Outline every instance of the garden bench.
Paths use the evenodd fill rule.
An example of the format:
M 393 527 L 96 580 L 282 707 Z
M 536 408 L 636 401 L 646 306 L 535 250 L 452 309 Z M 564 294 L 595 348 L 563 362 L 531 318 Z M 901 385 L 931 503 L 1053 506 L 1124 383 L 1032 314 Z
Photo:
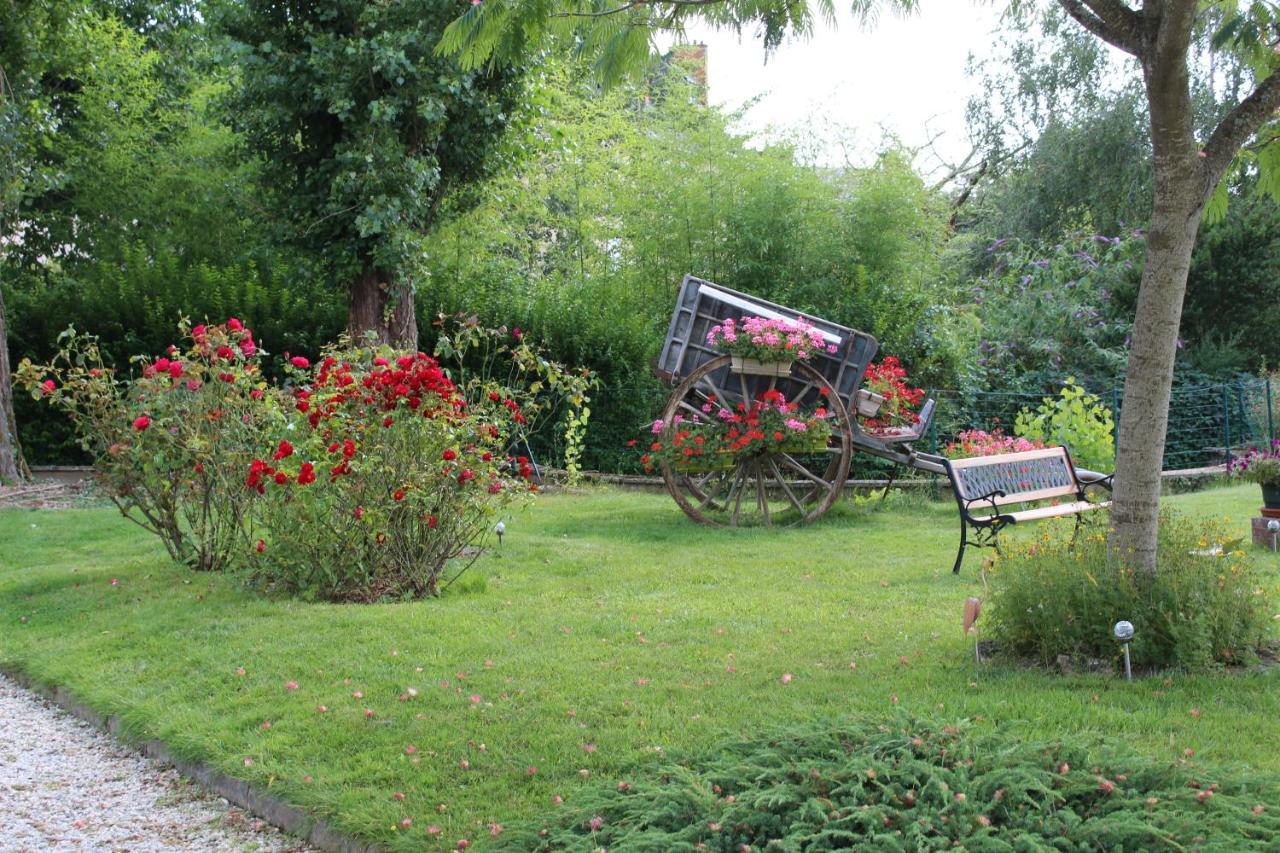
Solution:
M 1007 525 L 1056 517 L 1075 516 L 1077 533 L 1085 513 L 1110 506 L 1110 501 L 1090 501 L 1087 496 L 1066 447 L 1054 447 L 1029 451 L 943 461 L 961 514 L 961 540 L 953 572 L 958 573 L 967 547 L 992 547 L 998 551 L 997 533 Z M 1011 504 L 1039 504 L 1030 508 L 1009 510 Z M 1110 476 L 1089 482 L 1110 487 Z

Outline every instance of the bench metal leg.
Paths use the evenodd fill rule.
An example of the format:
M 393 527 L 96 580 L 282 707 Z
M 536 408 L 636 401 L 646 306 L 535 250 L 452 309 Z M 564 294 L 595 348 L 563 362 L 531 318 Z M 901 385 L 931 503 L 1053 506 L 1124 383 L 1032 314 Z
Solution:
M 967 524 L 963 516 L 960 521 L 960 529 L 961 533 L 960 544 L 952 573 L 958 575 L 965 554 L 965 550 L 969 543 L 967 535 Z
M 1076 544 L 1080 530 L 1083 524 L 1083 513 L 1076 513 L 1074 517 L 1075 521 L 1072 537 L 1069 546 L 1069 550 L 1073 550 Z

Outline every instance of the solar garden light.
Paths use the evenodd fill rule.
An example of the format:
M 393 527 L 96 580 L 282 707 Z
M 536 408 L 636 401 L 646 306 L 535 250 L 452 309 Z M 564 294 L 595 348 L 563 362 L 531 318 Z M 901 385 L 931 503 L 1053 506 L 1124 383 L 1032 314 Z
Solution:
M 1277 535 L 1280 530 L 1280 520 L 1272 519 L 1267 522 L 1267 529 L 1271 534 L 1273 550 L 1273 553 L 1277 551 Z
M 1132 675 L 1130 653 L 1130 643 L 1135 635 L 1134 626 L 1128 621 L 1123 620 L 1116 623 L 1113 630 L 1114 637 L 1122 646 L 1125 664 L 1125 670 L 1126 680 L 1132 681 Z
M 505 531 L 505 525 L 501 520 L 495 525 L 494 532 L 498 539 L 499 547 L 501 548 L 503 538 Z

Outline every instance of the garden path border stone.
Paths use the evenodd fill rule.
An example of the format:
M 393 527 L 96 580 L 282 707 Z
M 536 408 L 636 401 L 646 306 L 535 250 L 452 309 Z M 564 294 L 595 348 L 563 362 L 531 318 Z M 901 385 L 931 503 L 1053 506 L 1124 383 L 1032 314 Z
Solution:
M 261 792 L 245 781 L 233 778 L 205 763 L 178 758 L 163 742 L 153 739 L 130 741 L 121 736 L 122 723 L 117 715 L 104 715 L 80 701 L 71 691 L 62 686 L 50 686 L 35 680 L 18 667 L 0 663 L 0 673 L 23 688 L 57 706 L 72 716 L 111 736 L 118 742 L 148 758 L 174 767 L 180 775 L 196 782 L 208 792 L 221 797 L 261 818 L 270 824 L 328 853 L 380 853 L 381 848 L 371 843 L 356 840 L 337 832 L 325 821 L 272 795 Z

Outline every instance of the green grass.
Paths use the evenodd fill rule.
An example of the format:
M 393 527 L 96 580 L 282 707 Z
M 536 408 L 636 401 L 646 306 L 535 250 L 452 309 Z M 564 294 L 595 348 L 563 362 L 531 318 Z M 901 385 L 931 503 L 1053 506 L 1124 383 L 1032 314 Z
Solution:
M 487 825 L 543 815 L 557 793 L 570 802 L 583 785 L 634 777 L 674 752 L 687 753 L 771 727 L 842 716 L 888 715 L 893 708 L 939 720 L 970 718 L 1028 738 L 1047 739 L 1063 733 L 1115 735 L 1149 756 L 1174 762 L 1190 748 L 1199 759 L 1280 770 L 1280 672 L 1265 670 L 1135 681 L 973 664 L 972 640 L 960 636 L 961 603 L 982 590 L 976 554 L 958 578 L 949 573 L 957 532 L 954 505 L 898 502 L 881 511 L 845 507 L 803 530 L 733 532 L 694 527 L 665 496 L 603 491 L 545 497 L 507 521 L 507 540 L 442 600 L 377 606 L 339 606 L 264 599 L 231 577 L 194 574 L 167 561 L 159 545 L 108 509 L 0 512 L 0 660 L 43 682 L 63 685 L 99 711 L 121 715 L 129 735 L 158 737 L 186 757 L 201 759 L 330 819 L 342 831 L 408 850 L 427 844 L 426 826 L 438 824 L 449 847 L 457 838 L 488 839 Z M 1168 503 L 1189 513 L 1232 517 L 1243 532 L 1259 501 L 1255 487 L 1237 487 L 1171 498 Z M 1273 578 L 1280 560 L 1258 550 L 1257 558 Z

